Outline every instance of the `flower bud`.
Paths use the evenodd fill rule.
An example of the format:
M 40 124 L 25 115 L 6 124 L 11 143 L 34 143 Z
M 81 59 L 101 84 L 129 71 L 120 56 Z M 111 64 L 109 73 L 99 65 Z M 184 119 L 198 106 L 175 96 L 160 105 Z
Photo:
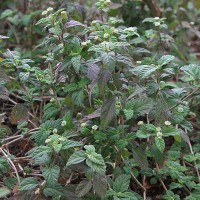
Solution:
M 53 132 L 53 134 L 57 134 L 58 130 L 56 129 L 54 129 Z
M 49 7 L 49 9 L 48 7 L 46 11 L 49 12 L 53 12 L 53 8 L 51 7 Z
M 62 19 L 64 20 L 68 20 L 68 16 L 66 11 L 62 11 L 61 14 Z
M 98 126 L 97 125 L 93 125 L 92 128 L 93 130 L 97 130 L 98 128 Z
M 171 122 L 170 121 L 166 121 L 163 123 L 167 126 L 170 126 L 171 124 Z
M 61 123 L 61 126 L 65 126 L 67 123 L 64 119 Z
M 143 121 L 139 121 L 137 124 L 138 126 L 139 124 L 139 126 L 144 124 L 144 122 Z

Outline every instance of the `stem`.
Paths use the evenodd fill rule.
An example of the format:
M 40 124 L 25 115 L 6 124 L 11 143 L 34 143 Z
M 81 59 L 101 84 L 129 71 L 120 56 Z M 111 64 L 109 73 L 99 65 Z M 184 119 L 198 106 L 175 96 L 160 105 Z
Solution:
M 3 155 L 10 164 L 13 169 L 14 170 L 17 177 L 18 183 L 20 186 L 20 181 L 21 183 L 19 175 L 15 166 L 13 162 L 12 161 L 4 151 L 1 147 L 0 150 L 1 151 Z

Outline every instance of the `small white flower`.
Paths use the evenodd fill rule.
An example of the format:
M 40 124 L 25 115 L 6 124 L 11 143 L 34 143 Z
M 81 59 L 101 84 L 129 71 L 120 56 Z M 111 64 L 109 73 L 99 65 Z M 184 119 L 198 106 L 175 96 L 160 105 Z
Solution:
M 157 137 L 162 137 L 163 133 L 162 135 L 162 131 L 161 133 L 160 131 L 156 133 Z
M 95 35 L 94 40 L 98 40 L 99 38 L 100 37 L 96 36 Z
M 136 61 L 137 64 L 141 64 L 143 62 L 140 61 Z
M 183 101 L 183 104 L 187 106 L 188 105 L 190 104 L 186 101 Z
M 111 3 L 111 1 L 110 0 L 106 0 L 107 3 Z
M 59 131 L 55 128 L 54 130 L 53 130 L 54 135 L 55 134 Z
M 87 44 L 87 42 L 82 42 L 81 44 L 82 46 L 86 46 Z
M 160 22 L 158 21 L 159 22 L 155 22 L 154 25 L 156 26 L 160 26 Z
M 65 126 L 67 123 L 64 119 L 61 123 L 61 126 Z
M 55 98 L 51 98 L 50 101 L 51 102 L 55 102 Z
M 127 27 L 129 28 L 125 28 L 124 31 L 129 32 L 134 32 L 138 29 L 135 27 Z
M 97 24 L 97 21 L 95 20 L 94 19 L 91 23 L 93 26 Z
M 46 10 L 42 12 L 42 14 L 43 16 L 48 14 L 48 12 Z
M 93 125 L 92 128 L 93 130 L 97 130 L 98 128 L 98 126 L 97 125 Z
M 65 141 L 65 137 L 61 137 L 60 136 L 59 141 Z
M 52 6 L 51 8 L 50 6 L 48 9 L 47 7 L 47 12 L 52 12 L 53 10 Z
M 191 26 L 192 25 L 196 24 L 194 22 L 190 22 Z
M 48 143 L 52 140 L 48 138 L 48 139 L 45 140 L 45 143 Z
M 119 30 L 118 32 L 118 29 L 114 29 L 113 33 L 116 34 L 118 34 Z
M 161 131 L 161 127 L 156 127 L 156 131 L 159 132 Z
M 161 19 L 158 17 L 153 18 L 156 20 L 157 20 Z
M 139 125 L 143 125 L 145 123 L 142 121 L 140 121 L 136 124 Z
M 171 122 L 170 121 L 166 121 L 163 123 L 167 126 L 170 126 L 171 124 Z
M 110 37 L 109 36 L 108 32 L 107 34 L 106 32 L 103 37 L 106 38 Z
M 81 126 L 82 127 L 86 127 L 86 123 L 82 123 Z
M 183 107 L 178 107 L 178 112 L 182 113 L 184 111 Z

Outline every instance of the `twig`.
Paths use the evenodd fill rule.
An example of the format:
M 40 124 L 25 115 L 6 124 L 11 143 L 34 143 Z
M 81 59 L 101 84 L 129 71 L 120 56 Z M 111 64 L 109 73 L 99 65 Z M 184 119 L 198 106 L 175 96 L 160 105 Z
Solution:
M 16 168 L 13 162 L 12 161 L 4 151 L 1 147 L 0 150 L 1 151 L 3 155 L 10 164 L 13 169 L 14 170 L 17 177 L 18 183 L 19 185 L 20 183 L 20 178 Z
M 166 192 L 167 190 L 167 189 L 164 183 L 161 178 L 159 180 L 163 187 Z M 156 168 L 159 173 L 159 171 L 160 170 L 158 164 L 156 162 Z
M 146 188 L 140 183 L 132 172 L 130 174 L 135 181 L 140 187 L 142 189 L 144 190 L 142 191 L 146 191 Z M 123 156 L 121 154 L 121 159 L 124 161 L 125 160 Z M 118 148 L 115 146 L 115 149 L 119 152 Z M 144 198 L 144 200 L 145 200 L 145 199 Z
M 196 171 L 199 182 L 200 184 L 200 176 L 199 172 L 196 161 L 194 161 L 194 167 Z M 188 143 L 190 151 L 193 156 L 195 156 L 194 153 L 193 148 L 192 150 L 192 146 L 190 140 L 188 140 Z M 185 129 L 185 133 L 187 134 L 187 129 Z
M 181 99 L 181 101 L 184 101 L 185 100 L 191 96 L 200 89 L 200 88 L 197 88 L 192 91 L 186 96 Z M 171 110 L 180 104 L 181 103 L 178 103 L 168 109 L 167 111 L 170 111 Z

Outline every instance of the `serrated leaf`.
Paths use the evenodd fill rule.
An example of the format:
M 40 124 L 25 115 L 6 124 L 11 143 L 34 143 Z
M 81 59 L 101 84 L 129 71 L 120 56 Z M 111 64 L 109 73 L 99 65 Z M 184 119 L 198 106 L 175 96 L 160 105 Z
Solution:
M 79 26 L 85 27 L 85 25 L 79 22 L 74 20 L 71 20 L 65 24 L 65 28 L 67 28 Z
M 11 192 L 8 188 L 4 187 L 0 187 L 0 198 L 1 198 L 5 197 L 11 193 Z
M 113 98 L 109 100 L 102 106 L 101 111 L 101 115 L 100 120 L 101 118 L 101 123 L 100 125 L 101 129 L 106 129 L 107 127 L 114 118 L 115 117 L 116 109 L 116 99 L 114 96 Z
M 44 195 L 49 196 L 55 197 L 61 195 L 63 195 L 65 191 L 62 186 L 58 183 L 54 183 L 56 184 L 47 184 L 45 187 L 43 191 Z
M 132 70 L 130 71 L 135 72 L 139 75 L 139 77 L 142 79 L 144 79 L 152 75 L 157 69 L 158 68 L 154 65 L 141 65 L 139 66 L 138 66 Z
M 140 147 L 134 148 L 132 150 L 132 154 L 134 159 L 141 169 L 147 169 L 149 164 L 147 158 L 145 151 L 146 153 L 146 146 L 142 145 L 138 146 Z
M 9 165 L 6 159 L 2 157 L 0 157 L 0 172 L 6 173 L 9 169 Z
M 78 151 L 77 151 L 72 154 L 68 160 L 67 164 L 65 165 L 68 166 L 76 164 L 83 162 L 86 158 L 86 155 L 84 151 L 82 150 Z
M 128 175 L 122 174 L 124 175 L 119 175 L 116 179 L 113 185 L 113 190 L 116 192 L 126 192 L 124 191 L 128 190 L 130 183 L 130 175 Z
M 161 57 L 158 61 L 158 65 L 162 66 L 161 67 L 169 63 L 173 60 L 175 59 L 175 57 L 171 55 L 165 55 Z
M 81 61 L 81 56 L 79 55 L 77 56 L 75 56 L 71 58 L 71 62 L 73 66 L 73 67 L 77 74 L 80 70 L 81 64 L 80 59 Z
M 91 81 L 96 82 L 97 81 L 100 70 L 98 66 L 95 64 L 91 64 L 88 69 L 87 76 Z
M 155 139 L 155 143 L 158 150 L 163 153 L 163 152 L 165 148 L 165 143 L 163 139 L 159 137 L 156 137 Z
M 28 120 L 29 115 L 28 114 L 28 109 L 25 105 L 21 104 L 18 104 L 16 105 L 12 108 L 10 120 L 12 124 L 18 124 Z
M 27 178 L 23 179 L 19 187 L 19 189 L 20 191 L 25 190 L 31 190 L 37 187 L 38 183 L 36 179 L 32 177 Z
M 107 189 L 107 181 L 105 177 L 100 175 L 96 173 L 95 172 L 93 179 L 93 187 L 95 192 L 102 198 L 105 196 Z
M 67 140 L 63 142 L 62 145 L 62 149 L 69 149 L 70 148 L 82 146 L 83 144 L 79 142 L 70 140 Z
M 74 193 L 76 193 L 78 197 L 82 197 L 89 192 L 92 187 L 92 181 L 90 180 L 84 180 L 82 181 L 78 184 L 78 185 L 76 189 L 76 192 Z
M 59 175 L 60 171 L 60 167 L 56 165 L 52 166 L 54 167 L 48 167 L 50 168 L 46 167 L 44 168 L 42 173 L 44 177 L 48 184 L 50 184 L 50 185 L 55 183 L 56 182 L 57 182 Z

